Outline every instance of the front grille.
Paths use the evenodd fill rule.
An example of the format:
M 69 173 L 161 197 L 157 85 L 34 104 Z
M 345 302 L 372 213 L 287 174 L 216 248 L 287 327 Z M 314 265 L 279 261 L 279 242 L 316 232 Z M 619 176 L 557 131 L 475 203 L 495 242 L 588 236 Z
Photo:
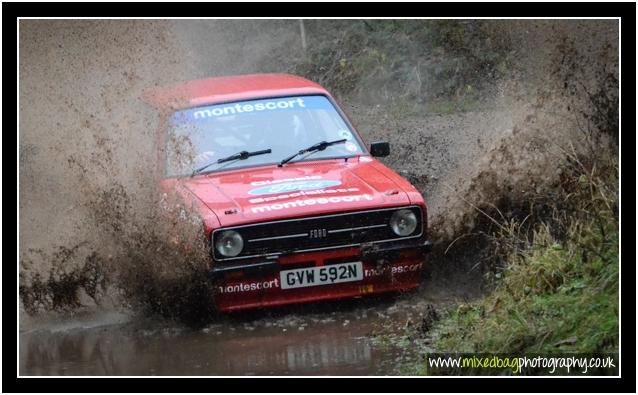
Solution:
M 410 206 L 387 209 L 372 210 L 320 216 L 270 222 L 218 229 L 213 232 L 213 246 L 217 236 L 227 230 L 234 230 L 240 233 L 244 240 L 244 248 L 238 256 L 231 258 L 225 258 L 213 247 L 213 253 L 216 261 L 223 261 L 310 251 L 325 249 L 336 247 L 355 246 L 365 243 L 376 242 L 383 242 L 402 239 L 416 238 L 422 235 L 423 227 L 423 221 L 420 206 Z M 411 235 L 403 237 L 398 236 L 394 233 L 389 225 L 391 215 L 399 209 L 408 209 L 415 212 L 418 222 L 416 229 Z

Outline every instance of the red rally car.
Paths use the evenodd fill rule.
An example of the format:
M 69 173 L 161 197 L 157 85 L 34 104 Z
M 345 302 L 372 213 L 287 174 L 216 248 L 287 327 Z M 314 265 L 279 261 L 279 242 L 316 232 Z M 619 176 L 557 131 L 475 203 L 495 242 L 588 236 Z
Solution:
M 173 192 L 192 205 L 201 219 L 206 238 L 210 243 L 210 275 L 216 291 L 214 303 L 220 312 L 410 290 L 419 286 L 423 264 L 423 255 L 432 248 L 427 236 L 427 209 L 423 197 L 410 183 L 374 158 L 389 155 L 389 143 L 373 142 L 368 150 L 352 124 L 326 89 L 301 77 L 283 74 L 255 74 L 192 81 L 175 86 L 152 89 L 143 98 L 161 113 L 159 164 L 162 175 L 161 187 L 164 192 Z

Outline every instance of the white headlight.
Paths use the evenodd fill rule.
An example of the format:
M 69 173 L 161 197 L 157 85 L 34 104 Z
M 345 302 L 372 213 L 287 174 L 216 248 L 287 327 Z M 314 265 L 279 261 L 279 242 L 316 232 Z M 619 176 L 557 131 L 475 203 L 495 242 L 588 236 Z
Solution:
M 403 209 L 395 212 L 392 216 L 390 220 L 390 225 L 395 234 L 399 236 L 407 236 L 413 233 L 417 227 L 418 221 L 416 216 L 411 210 Z
M 234 257 L 240 254 L 243 248 L 244 244 L 242 236 L 238 232 L 230 230 L 232 231 L 223 231 L 217 238 L 215 245 L 216 250 L 223 256 L 228 257 Z

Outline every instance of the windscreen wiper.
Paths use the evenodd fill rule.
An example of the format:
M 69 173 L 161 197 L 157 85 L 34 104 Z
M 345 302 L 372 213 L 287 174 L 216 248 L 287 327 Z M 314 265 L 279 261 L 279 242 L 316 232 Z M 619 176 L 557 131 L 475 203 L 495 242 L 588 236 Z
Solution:
M 342 140 L 329 141 L 331 142 L 326 141 L 322 141 L 311 146 L 305 149 L 303 149 L 292 155 L 282 160 L 278 165 L 278 167 L 282 167 L 284 164 L 289 162 L 296 157 L 305 153 L 311 153 L 320 151 L 324 150 L 329 146 L 346 142 L 348 139 L 340 139 Z
M 194 170 L 191 176 L 193 176 L 200 173 L 207 168 L 215 164 L 219 164 L 230 161 L 237 160 L 244 160 L 250 157 L 265 154 L 271 153 L 273 151 L 270 149 L 264 149 L 266 150 L 252 151 L 254 152 L 242 151 L 227 157 L 221 158 L 204 166 Z

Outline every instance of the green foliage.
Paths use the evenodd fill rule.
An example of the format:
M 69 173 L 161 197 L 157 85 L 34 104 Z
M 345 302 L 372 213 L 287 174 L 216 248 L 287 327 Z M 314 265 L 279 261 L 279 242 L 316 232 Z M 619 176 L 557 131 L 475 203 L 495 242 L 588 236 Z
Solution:
M 567 218 L 565 235 L 560 238 L 553 234 L 551 220 L 538 225 L 530 238 L 518 232 L 516 227 L 504 227 L 496 238 L 510 247 L 506 266 L 496 282 L 494 291 L 479 302 L 468 305 L 461 305 L 451 310 L 437 328 L 437 350 L 460 352 L 501 352 L 505 353 L 530 352 L 617 352 L 619 331 L 618 320 L 619 304 L 618 281 L 619 277 L 617 195 L 617 167 L 611 166 L 605 173 L 594 169 L 566 180 L 562 197 L 567 203 L 568 216 L 554 215 L 553 218 Z M 518 243 L 507 242 L 513 238 L 523 241 Z

